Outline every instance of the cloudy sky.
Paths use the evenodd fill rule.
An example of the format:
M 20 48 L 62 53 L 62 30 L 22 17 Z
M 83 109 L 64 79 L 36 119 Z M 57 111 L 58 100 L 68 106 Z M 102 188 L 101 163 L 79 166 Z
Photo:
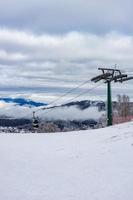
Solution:
M 132 24 L 133 15 L 132 8 L 133 4 L 132 0 L 59 0 L 4 0 L 0 0 L 0 72 L 1 76 L 0 81 L 0 89 L 1 95 L 12 96 L 26 96 L 35 100 L 50 101 L 57 97 L 64 92 L 91 78 L 99 73 L 97 68 L 101 66 L 106 67 L 112 67 L 116 64 L 119 69 L 129 74 L 133 74 L 133 22 Z M 128 83 L 118 84 L 112 84 L 114 97 L 119 93 L 128 95 L 133 98 L 132 86 L 133 80 Z M 87 92 L 82 98 L 84 99 L 97 98 L 106 98 L 105 83 L 91 93 Z M 86 90 L 96 85 L 89 83 L 76 93 Z M 74 94 L 70 97 L 74 97 Z

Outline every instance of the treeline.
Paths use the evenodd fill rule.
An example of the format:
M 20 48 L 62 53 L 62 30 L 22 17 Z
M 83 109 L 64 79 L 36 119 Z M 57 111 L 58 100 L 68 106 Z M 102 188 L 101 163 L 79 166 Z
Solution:
M 22 126 L 27 124 L 31 124 L 31 120 L 27 119 L 14 119 L 4 118 L 0 118 L 0 126 L 7 127 L 15 127 Z

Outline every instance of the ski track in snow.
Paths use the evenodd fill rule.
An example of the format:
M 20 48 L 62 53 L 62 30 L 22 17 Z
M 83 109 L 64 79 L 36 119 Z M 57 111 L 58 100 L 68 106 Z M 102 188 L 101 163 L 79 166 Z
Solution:
M 133 200 L 133 122 L 123 124 L 101 129 L 75 132 L 48 134 L 0 134 L 0 199 L 3 200 L 79 200 Z

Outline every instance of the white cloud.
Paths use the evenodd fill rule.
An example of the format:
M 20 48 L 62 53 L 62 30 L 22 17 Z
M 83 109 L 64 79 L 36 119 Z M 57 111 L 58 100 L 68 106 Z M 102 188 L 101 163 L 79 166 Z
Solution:
M 84 110 L 81 110 L 79 109 L 75 106 L 71 107 L 67 107 L 54 109 L 48 113 L 47 111 L 45 112 L 40 112 L 39 117 L 43 118 L 41 119 L 56 120 L 60 119 L 63 120 L 79 120 L 94 119 L 98 120 L 102 115 L 102 114 L 106 114 L 105 113 L 104 111 L 100 112 L 99 112 L 97 107 L 91 107 Z
M 51 0 L 27 0 L 29 1 L 23 0 L 5 0 L 0 2 L 0 24 L 3 26 L 21 29 L 35 30 L 33 31 L 37 32 L 43 32 L 45 31 L 55 33 L 66 32 L 74 30 L 91 32 L 100 33 L 106 33 L 112 30 L 115 30 L 124 32 L 128 32 L 132 33 L 133 29 L 132 22 L 133 15 L 132 10 L 132 4 L 133 6 L 132 0 L 99 0 L 101 1 L 95 0 Z
M 6 103 L 1 101 L 0 104 L 0 116 L 5 115 L 9 117 L 16 118 L 27 118 L 31 119 L 32 117 L 32 109 L 29 108 L 25 106 L 22 107 L 22 106 L 15 105 L 14 103 Z
M 133 36 L 124 35 L 114 32 L 103 35 L 96 35 L 88 33 L 71 32 L 66 34 L 58 35 L 51 35 L 45 34 L 39 35 L 28 32 L 0 28 L 0 68 L 1 72 L 0 87 L 4 88 L 14 88 L 16 87 L 21 89 L 26 87 L 35 88 L 44 88 L 44 92 L 48 92 L 48 88 L 51 87 L 53 88 L 53 92 L 55 93 L 64 88 L 69 88 L 73 87 L 81 82 L 93 77 L 98 74 L 97 68 L 102 65 L 102 66 L 111 67 L 115 65 L 113 64 L 118 64 L 118 68 L 125 71 L 132 72 L 133 54 Z M 91 86 L 87 86 L 87 88 Z M 45 90 L 47 87 L 47 91 Z
M 99 119 L 100 116 L 106 112 L 98 112 L 98 108 L 96 107 L 91 107 L 84 110 L 81 110 L 75 106 L 71 107 L 54 108 L 51 113 L 51 110 L 41 111 L 36 113 L 36 118 L 37 116 L 42 120 L 46 119 L 51 120 L 56 120 L 60 119 L 65 120 L 79 120 L 94 119 Z M 27 118 L 32 119 L 32 114 L 33 110 L 37 110 L 34 108 L 30 108 L 27 106 L 22 106 L 16 105 L 13 103 L 6 103 L 2 101 L 0 103 L 0 116 L 5 115 L 9 117 L 18 118 Z M 50 111 L 49 113 L 47 112 Z

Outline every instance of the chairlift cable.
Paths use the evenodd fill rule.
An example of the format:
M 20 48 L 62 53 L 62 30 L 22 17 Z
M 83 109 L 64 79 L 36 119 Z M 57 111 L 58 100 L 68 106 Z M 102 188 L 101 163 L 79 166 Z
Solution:
M 71 99 L 68 100 L 70 101 L 67 101 L 64 103 L 58 106 L 52 107 L 51 108 L 49 107 L 50 110 L 46 112 L 45 111 L 45 115 L 53 111 L 53 108 L 57 108 L 69 103 L 77 98 L 90 91 L 92 91 L 102 85 L 104 83 L 100 83 L 100 84 L 92 88 L 88 89 L 88 90 L 81 93 L 75 97 Z
M 74 91 L 79 88 L 91 81 L 92 80 L 86 80 L 88 81 L 83 82 L 79 85 L 78 86 L 67 91 L 67 92 L 60 96 L 56 99 L 52 101 L 48 104 L 48 106 L 53 104 L 54 103 L 55 103 L 61 99 L 62 98 L 66 96 Z M 40 108 L 34 111 L 37 112 L 41 110 L 43 110 L 43 108 Z M 45 110 L 45 107 L 44 108 Z
M 89 82 L 91 82 L 91 79 L 90 79 L 88 80 L 87 80 L 83 82 L 74 88 L 71 89 L 67 91 L 67 92 L 60 96 L 56 99 L 50 102 L 48 105 L 52 105 L 52 104 L 57 102 L 58 101 L 62 98 L 66 96 L 71 93 L 77 89 L 81 87 Z M 23 116 L 23 118 L 28 116 L 32 116 L 30 115 L 33 114 L 34 111 L 34 114 L 39 111 L 44 110 L 47 108 L 48 109 L 50 108 L 46 107 L 42 107 L 36 110 L 33 110 L 32 113 L 27 115 Z

